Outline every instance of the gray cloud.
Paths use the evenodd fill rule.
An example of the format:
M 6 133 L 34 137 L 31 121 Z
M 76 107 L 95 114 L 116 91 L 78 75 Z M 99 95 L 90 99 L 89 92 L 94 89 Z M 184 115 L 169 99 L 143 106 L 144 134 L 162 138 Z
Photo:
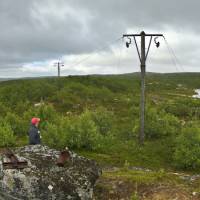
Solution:
M 31 72 L 29 73 L 30 66 L 35 67 L 34 62 L 38 62 L 51 63 L 51 60 L 65 58 L 67 64 L 67 59 L 74 55 L 74 60 L 69 63 L 77 62 L 82 55 L 88 56 L 101 47 L 118 38 L 124 33 L 130 31 L 139 32 L 142 30 L 161 32 L 165 34 L 167 38 L 170 32 L 169 40 L 173 46 L 177 55 L 183 63 L 184 67 L 190 70 L 199 71 L 198 66 L 199 60 L 198 56 L 199 52 L 200 39 L 198 35 L 200 14 L 199 12 L 200 2 L 196 0 L 187 1 L 187 0 L 166 1 L 154 0 L 148 1 L 142 0 L 138 1 L 134 0 L 103 0 L 99 1 L 95 0 L 56 0 L 20 0 L 16 1 L 8 0 L 0 0 L 0 24 L 1 28 L 0 35 L 0 74 L 14 76 L 28 76 L 32 76 Z M 84 63 L 92 68 L 92 65 L 98 66 L 94 72 L 99 73 L 111 72 L 114 68 L 118 58 L 117 54 L 112 54 L 112 48 L 118 49 L 122 46 L 118 45 L 108 47 L 106 50 L 107 54 L 94 60 Z M 159 65 L 165 66 L 171 62 L 166 50 L 161 50 L 161 54 L 156 54 L 154 49 L 151 53 L 151 62 L 150 66 L 156 66 L 152 69 L 160 71 Z M 121 64 L 125 66 L 123 70 L 116 70 L 121 73 L 131 71 L 131 65 L 138 65 L 137 55 L 134 49 L 134 57 L 129 59 L 125 56 L 121 60 Z M 68 69 L 67 74 L 72 73 L 87 73 L 87 70 Z M 53 73 L 50 71 L 41 70 L 41 75 L 47 75 Z M 28 63 L 29 69 L 24 70 Z M 21 72 L 16 72 L 22 68 Z M 88 69 L 88 73 L 93 72 Z

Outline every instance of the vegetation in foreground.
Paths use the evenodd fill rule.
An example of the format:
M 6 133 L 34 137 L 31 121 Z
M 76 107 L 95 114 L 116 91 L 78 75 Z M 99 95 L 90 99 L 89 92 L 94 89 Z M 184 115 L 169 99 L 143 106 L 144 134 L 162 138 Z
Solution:
M 197 178 L 192 178 L 186 174 L 182 174 L 167 172 L 163 169 L 156 171 L 143 170 L 129 169 L 125 167 L 124 168 L 112 170 L 106 170 L 98 181 L 94 191 L 95 196 L 94 197 L 95 200 L 108 199 L 113 200 L 117 199 L 140 200 L 152 200 L 163 199 L 167 200 L 176 199 L 187 200 L 191 199 L 196 200 L 200 198 L 199 181 L 200 181 L 199 177 Z
M 135 74 L 104 76 L 74 76 L 58 78 L 50 78 L 6 81 L 0 83 L 0 107 L 1 111 L 0 122 L 0 143 L 1 147 L 12 146 L 19 146 L 27 144 L 27 133 L 30 123 L 30 119 L 34 116 L 41 117 L 41 123 L 40 128 L 41 130 L 43 143 L 57 149 L 61 149 L 66 146 L 84 155 L 86 155 L 99 161 L 103 165 L 117 166 L 122 167 L 125 163 L 131 166 L 146 167 L 152 169 L 177 169 L 195 171 L 199 171 L 200 163 L 200 135 L 199 116 L 200 100 L 191 97 L 194 93 L 194 89 L 200 88 L 199 73 L 168 74 L 148 74 L 146 84 L 146 94 L 147 98 L 146 113 L 146 128 L 145 126 L 146 141 L 143 147 L 139 146 L 137 142 L 137 138 L 139 127 L 140 74 Z

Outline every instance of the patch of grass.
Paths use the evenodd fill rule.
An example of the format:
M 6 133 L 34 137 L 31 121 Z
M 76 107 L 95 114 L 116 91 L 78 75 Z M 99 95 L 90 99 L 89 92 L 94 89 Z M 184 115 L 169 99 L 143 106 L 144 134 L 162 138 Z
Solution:
M 123 165 L 123 163 L 120 159 L 120 157 L 116 155 L 117 156 L 110 154 L 112 155 L 107 154 L 97 153 L 98 152 L 84 151 L 75 151 L 79 154 L 83 156 L 94 160 L 99 163 L 102 167 L 113 166 L 119 167 Z
M 136 193 L 138 192 L 134 192 L 131 196 L 131 198 L 130 196 L 131 200 L 139 200 L 140 199 L 138 194 Z
M 106 165 L 116 166 L 119 167 L 123 167 L 125 163 L 127 163 L 131 166 L 142 167 L 152 169 L 159 169 L 164 167 L 169 169 L 172 167 L 171 164 L 171 156 L 170 158 L 171 152 L 171 148 L 169 147 L 170 143 L 165 139 L 166 140 L 161 140 L 147 141 L 144 146 L 140 146 L 134 141 L 119 142 L 114 145 L 115 146 L 106 147 L 104 153 L 83 151 L 78 151 L 78 153 L 84 156 L 95 160 L 100 164 L 103 166 Z
M 22 137 L 17 137 L 16 140 L 16 146 L 19 147 L 24 146 L 29 144 L 28 137 L 29 136 L 24 136 Z
M 145 184 L 146 185 L 159 184 L 163 183 L 171 185 L 180 185 L 184 183 L 178 176 L 175 176 L 167 173 L 163 170 L 157 171 L 147 171 L 129 170 L 120 169 L 116 171 L 105 171 L 102 176 L 105 178 L 114 179 L 118 179 L 126 181 L 133 181 L 131 182 L 136 183 L 139 185 Z

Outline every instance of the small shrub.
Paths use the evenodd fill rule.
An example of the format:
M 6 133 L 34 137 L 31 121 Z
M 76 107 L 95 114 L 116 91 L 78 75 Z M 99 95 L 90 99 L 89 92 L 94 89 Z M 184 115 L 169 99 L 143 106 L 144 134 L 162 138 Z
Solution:
M 193 125 L 184 129 L 183 128 L 182 134 L 177 137 L 176 140 L 176 144 L 174 154 L 174 160 L 176 167 L 184 169 L 196 169 L 200 167 L 200 128 L 197 126 L 196 126 Z
M 28 126 L 26 125 L 26 121 L 25 121 L 15 114 L 10 112 L 8 112 L 4 119 L 6 123 L 7 121 L 8 125 L 9 123 L 11 127 L 14 134 L 19 136 L 26 135 L 26 134 L 28 130 Z
M 10 111 L 10 108 L 6 107 L 6 105 L 4 105 L 1 101 L 0 103 L 1 117 L 5 117 L 6 113 Z
M 6 147 L 14 145 L 16 141 L 16 139 L 14 135 L 13 131 L 11 127 L 8 123 L 4 122 L 0 122 L 0 146 L 2 147 Z
M 76 116 L 70 119 L 66 117 L 60 118 L 59 122 L 61 123 L 57 124 L 48 123 L 45 128 L 43 133 L 44 137 L 44 142 L 48 145 L 52 147 L 61 148 L 65 148 L 63 147 L 67 146 L 74 149 L 82 149 L 93 150 L 97 148 L 101 137 L 95 124 L 92 118 L 91 112 L 87 111 L 84 112 L 84 113 L 79 116 Z
M 105 109 L 106 108 L 101 107 L 96 110 L 96 111 L 92 113 L 92 118 L 95 123 L 100 134 L 104 136 L 109 135 L 107 134 L 111 133 L 113 126 L 112 127 L 113 123 L 112 121 L 113 115 L 113 114 Z
M 47 145 L 51 147 L 56 148 L 63 149 L 66 145 L 66 138 L 65 134 L 61 131 L 60 132 L 60 128 L 53 124 L 49 123 L 47 123 L 46 128 L 41 134 L 42 138 L 42 141 Z
M 146 136 L 149 138 L 160 138 L 166 136 L 176 135 L 179 133 L 180 129 L 180 123 L 178 119 L 174 115 L 164 112 L 166 111 L 161 110 L 157 110 L 153 108 L 149 109 L 148 110 L 146 118 L 145 128 Z
M 100 135 L 98 132 L 98 130 L 93 120 L 92 119 L 91 113 L 88 111 L 86 111 L 78 117 L 72 120 L 70 125 L 69 128 L 67 136 L 68 143 L 71 147 L 76 148 L 83 148 L 88 150 L 95 149 L 95 147 L 97 143 L 100 136 Z

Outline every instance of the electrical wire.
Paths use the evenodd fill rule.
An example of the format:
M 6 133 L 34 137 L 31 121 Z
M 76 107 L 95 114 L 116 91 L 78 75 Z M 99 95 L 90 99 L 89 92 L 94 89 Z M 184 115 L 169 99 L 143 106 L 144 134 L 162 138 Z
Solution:
M 122 45 L 119 49 L 119 53 L 118 57 L 117 66 L 116 72 L 117 72 L 121 65 L 122 54 L 122 50 L 124 43 L 123 45 L 124 41 L 124 38 L 121 38 L 121 45 Z
M 182 70 L 184 73 L 185 71 L 179 60 L 175 54 L 172 48 L 169 44 L 165 37 L 163 36 L 165 43 L 167 47 L 169 53 L 171 57 L 172 61 L 176 68 L 177 73 L 178 72 L 182 72 L 181 71 Z M 123 41 L 123 37 L 119 37 L 121 38 L 118 38 L 101 47 L 97 48 L 94 52 L 94 53 L 98 53 L 98 51 L 100 51 L 104 50 L 108 48 L 112 45 L 120 41 L 124 42 Z M 73 67 L 81 64 L 95 56 L 94 54 L 90 55 L 89 55 L 82 59 L 76 62 L 69 66 L 70 68 L 74 68 Z M 119 58 L 117 64 L 117 69 L 119 68 L 121 64 L 121 61 L 122 51 L 120 47 Z M 181 70 L 179 68 L 180 66 Z
M 175 60 L 170 48 L 165 38 L 163 37 L 168 51 L 170 57 L 172 62 L 173 63 L 175 67 L 177 72 L 181 72 L 180 71 L 177 65 L 176 60 Z
M 111 45 L 116 43 L 122 39 L 122 37 L 119 38 L 114 40 L 113 41 L 108 43 L 108 44 L 98 48 L 93 52 L 97 53 L 97 51 L 101 51 L 107 49 Z M 74 68 L 72 67 L 79 65 L 93 57 L 95 55 L 91 54 L 93 55 L 89 55 L 77 62 L 69 66 L 70 68 Z
M 186 72 L 185 71 L 182 65 L 179 60 L 175 54 L 174 50 L 172 48 L 168 42 L 167 41 L 165 37 L 163 35 L 164 40 L 170 55 L 175 66 L 177 70 L 178 71 L 179 71 L 178 66 L 180 67 L 182 72 Z

